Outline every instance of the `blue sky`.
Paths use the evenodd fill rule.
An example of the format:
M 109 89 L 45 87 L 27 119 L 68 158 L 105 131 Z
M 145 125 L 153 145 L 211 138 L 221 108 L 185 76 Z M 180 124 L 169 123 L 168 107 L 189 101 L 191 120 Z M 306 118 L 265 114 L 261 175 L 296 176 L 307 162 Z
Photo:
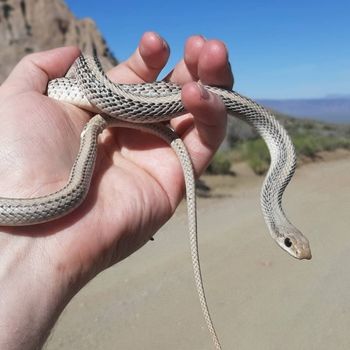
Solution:
M 202 34 L 208 38 L 222 39 L 228 47 L 235 78 L 235 90 L 254 98 L 298 98 L 321 97 L 336 94 L 350 94 L 350 0 L 317 1 L 313 0 L 257 0 L 235 1 L 206 0 L 198 1 L 136 0 L 132 1 L 110 0 L 66 0 L 67 4 L 78 18 L 90 17 L 94 19 L 116 57 L 120 60 L 126 59 L 134 50 L 143 32 L 151 30 L 158 32 L 167 40 L 171 48 L 171 56 L 168 67 L 172 66 L 182 56 L 184 43 L 187 37 L 193 34 Z

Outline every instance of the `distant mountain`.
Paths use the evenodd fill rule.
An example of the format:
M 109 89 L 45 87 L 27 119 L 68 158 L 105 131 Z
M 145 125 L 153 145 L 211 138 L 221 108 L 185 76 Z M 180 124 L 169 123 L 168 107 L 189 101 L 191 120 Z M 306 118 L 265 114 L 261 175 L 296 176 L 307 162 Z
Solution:
M 331 95 L 324 98 L 314 99 L 284 99 L 280 100 L 274 99 L 260 99 L 258 102 L 267 107 L 287 115 L 305 118 L 310 118 L 335 123 L 350 123 L 350 95 Z

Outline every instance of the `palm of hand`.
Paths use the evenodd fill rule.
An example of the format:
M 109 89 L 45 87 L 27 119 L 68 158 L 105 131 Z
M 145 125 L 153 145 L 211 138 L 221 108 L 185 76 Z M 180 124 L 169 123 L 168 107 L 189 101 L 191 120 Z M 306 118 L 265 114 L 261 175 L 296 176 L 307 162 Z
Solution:
M 146 242 L 149 237 L 161 224 L 162 218 L 171 216 L 172 210 L 168 197 L 181 196 L 182 189 L 181 170 L 172 150 L 161 141 L 150 135 L 131 130 L 121 130 L 104 131 L 99 149 L 94 176 L 88 196 L 80 208 L 72 216 L 51 223 L 30 228 L 18 228 L 20 232 L 29 230 L 37 232 L 51 230 L 55 232 L 57 225 L 66 229 L 56 235 L 56 240 L 61 233 L 71 235 L 69 245 L 79 247 L 79 254 L 83 254 L 82 249 L 89 251 L 112 245 L 111 239 L 118 241 L 119 237 L 109 233 L 111 227 L 117 227 L 122 236 L 127 231 L 135 235 L 142 231 L 142 235 L 131 239 L 140 240 L 134 248 Z M 2 196 L 15 197 L 31 197 L 43 195 L 56 191 L 66 183 L 79 146 L 81 129 L 90 116 L 73 106 L 64 105 L 36 92 L 25 92 L 20 96 L 21 104 L 16 106 L 18 96 L 8 97 L 0 110 L 3 120 L 3 126 L 0 136 L 3 141 L 2 154 L 1 171 L 3 178 Z M 149 229 L 148 237 L 143 227 L 139 227 L 141 223 Z M 134 227 L 130 227 L 130 222 L 135 223 Z M 154 221 L 158 222 L 155 226 L 151 225 Z M 97 196 L 101 199 L 97 205 Z M 15 128 L 12 124 L 16 119 Z M 180 186 L 173 186 L 178 182 Z M 99 236 L 95 241 L 94 236 Z

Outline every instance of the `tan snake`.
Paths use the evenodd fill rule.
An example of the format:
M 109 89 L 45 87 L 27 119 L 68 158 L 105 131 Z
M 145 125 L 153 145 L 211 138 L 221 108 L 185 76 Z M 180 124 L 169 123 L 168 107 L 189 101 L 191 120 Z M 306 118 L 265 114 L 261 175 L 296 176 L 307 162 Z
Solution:
M 198 252 L 196 206 L 196 201 L 193 168 L 189 155 L 183 142 L 170 127 L 162 123 L 186 112 L 181 101 L 181 87 L 173 83 L 159 82 L 140 84 L 115 84 L 106 77 L 97 58 L 79 56 L 66 77 L 51 81 L 48 86 L 48 96 L 58 100 L 70 103 L 97 114 L 87 124 L 82 132 L 79 152 L 66 185 L 56 192 L 41 197 L 31 198 L 0 198 L 0 224 L 4 226 L 14 226 L 38 224 L 56 219 L 67 214 L 79 206 L 87 195 L 93 172 L 97 149 L 98 135 L 107 127 L 123 127 L 139 129 L 156 135 L 171 145 L 178 156 L 184 173 L 188 210 L 191 253 L 196 284 L 203 312 L 216 349 L 221 349 L 207 306 L 201 275 Z M 302 259 L 311 259 L 311 254 L 308 241 L 302 234 L 287 218 L 281 206 L 283 192 L 294 173 L 296 162 L 295 152 L 291 141 L 285 130 L 267 110 L 253 101 L 235 92 L 216 87 L 206 86 L 208 90 L 220 96 L 226 106 L 227 112 L 247 122 L 255 128 L 265 141 L 271 154 L 271 164 L 263 185 L 261 196 L 262 211 L 271 236 L 279 246 L 295 258 Z

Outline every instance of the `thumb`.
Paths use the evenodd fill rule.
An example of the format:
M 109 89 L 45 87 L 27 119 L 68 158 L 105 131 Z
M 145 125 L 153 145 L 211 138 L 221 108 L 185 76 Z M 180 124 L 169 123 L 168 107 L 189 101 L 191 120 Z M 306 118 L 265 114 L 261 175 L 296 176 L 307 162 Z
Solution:
M 47 84 L 49 80 L 64 76 L 77 57 L 79 56 L 80 50 L 76 47 L 64 47 L 55 49 L 31 54 L 26 56 L 17 64 L 4 83 L 7 87 L 11 87 L 12 92 L 36 91 L 42 93 L 46 91 Z

